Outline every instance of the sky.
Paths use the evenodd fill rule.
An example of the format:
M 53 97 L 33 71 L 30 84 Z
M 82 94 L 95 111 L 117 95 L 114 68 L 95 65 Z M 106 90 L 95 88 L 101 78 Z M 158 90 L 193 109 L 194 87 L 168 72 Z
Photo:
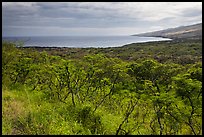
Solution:
M 170 28 L 181 26 L 190 25 L 202 22 L 202 2 L 2 2 L 2 36 L 96 36 L 125 35 L 129 35 L 160 30 Z

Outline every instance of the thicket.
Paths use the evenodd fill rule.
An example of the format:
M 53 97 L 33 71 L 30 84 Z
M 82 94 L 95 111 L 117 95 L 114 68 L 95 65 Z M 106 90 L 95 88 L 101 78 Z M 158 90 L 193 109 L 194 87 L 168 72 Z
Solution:
M 137 61 L 149 59 L 153 59 L 159 62 L 160 63 L 169 63 L 173 62 L 174 63 L 184 65 L 189 64 L 193 64 L 197 62 L 202 61 L 202 41 L 200 40 L 191 40 L 177 41 L 174 40 L 170 41 L 149 42 L 143 43 L 134 43 L 122 46 L 122 47 L 99 48 L 56 48 L 58 47 L 47 48 L 43 47 L 43 48 L 38 47 L 32 48 L 34 47 L 27 47 L 23 49 L 28 49 L 27 52 L 29 53 L 32 51 L 41 51 L 39 52 L 45 51 L 50 55 L 59 56 L 65 59 L 82 59 L 84 56 L 92 54 L 102 54 L 110 58 L 118 58 L 124 61 Z
M 14 43 L 4 42 L 2 48 L 2 83 L 3 93 L 2 108 L 3 106 L 2 116 L 3 134 L 103 134 L 126 135 L 134 134 L 137 135 L 180 135 L 185 134 L 194 135 L 198 135 L 202 134 L 202 65 L 200 61 L 193 64 L 187 64 L 183 65 L 174 63 L 161 63 L 154 59 L 149 59 L 133 61 L 124 61 L 118 58 L 110 57 L 103 54 L 89 54 L 80 59 L 66 59 L 62 57 L 50 55 L 45 52 L 28 52 L 20 48 L 16 48 Z

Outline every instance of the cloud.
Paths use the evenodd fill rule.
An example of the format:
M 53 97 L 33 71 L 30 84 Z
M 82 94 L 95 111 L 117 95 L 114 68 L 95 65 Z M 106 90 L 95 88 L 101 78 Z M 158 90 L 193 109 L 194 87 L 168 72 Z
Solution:
M 182 13 L 181 12 L 182 16 L 187 17 L 191 17 L 202 16 L 202 9 L 196 9 L 192 8 L 194 9 L 188 8 L 189 9 L 184 9 Z
M 2 22 L 3 34 L 7 34 L 12 35 L 15 29 L 15 34 L 20 33 L 24 34 L 33 32 L 33 35 L 41 34 L 44 29 L 44 32 L 49 32 L 53 31 L 53 35 L 58 29 L 64 32 L 63 35 L 69 35 L 73 34 L 62 30 L 71 30 L 77 34 L 81 34 L 79 30 L 88 32 L 88 30 L 93 33 L 97 33 L 97 30 L 102 33 L 107 34 L 105 30 L 110 31 L 111 34 L 115 33 L 117 35 L 119 31 L 117 30 L 121 29 L 121 33 L 127 34 L 127 32 L 135 34 L 131 30 L 143 32 L 153 30 L 157 28 L 161 28 L 161 29 L 200 22 L 202 22 L 202 2 L 99 2 L 48 2 L 2 2 Z M 35 30 L 34 28 L 42 28 Z M 33 28 L 28 30 L 27 28 Z M 103 31 L 101 30 L 106 29 Z

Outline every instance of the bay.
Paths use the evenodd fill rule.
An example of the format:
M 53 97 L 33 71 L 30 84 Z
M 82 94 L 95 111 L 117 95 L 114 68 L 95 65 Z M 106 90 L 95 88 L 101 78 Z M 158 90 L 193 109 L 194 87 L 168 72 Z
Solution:
M 154 41 L 161 41 L 172 40 L 167 38 L 153 37 L 148 37 L 128 36 L 33 36 L 31 37 L 3 37 L 2 40 L 4 41 L 8 41 L 17 42 L 17 43 L 21 42 L 23 43 L 23 47 L 62 47 L 81 48 L 91 48 L 89 47 L 98 48 L 116 47 L 120 47 L 124 45 L 134 43 L 138 43 Z

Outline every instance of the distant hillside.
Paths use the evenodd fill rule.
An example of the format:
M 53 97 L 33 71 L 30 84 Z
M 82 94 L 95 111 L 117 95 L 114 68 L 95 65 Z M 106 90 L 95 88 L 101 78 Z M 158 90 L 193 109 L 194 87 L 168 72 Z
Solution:
M 138 36 L 155 37 L 162 37 L 174 39 L 202 39 L 202 23 L 198 23 L 200 24 L 196 24 L 187 26 L 182 26 L 174 28 L 171 28 L 163 30 L 151 32 L 138 34 L 132 35 L 134 36 Z

